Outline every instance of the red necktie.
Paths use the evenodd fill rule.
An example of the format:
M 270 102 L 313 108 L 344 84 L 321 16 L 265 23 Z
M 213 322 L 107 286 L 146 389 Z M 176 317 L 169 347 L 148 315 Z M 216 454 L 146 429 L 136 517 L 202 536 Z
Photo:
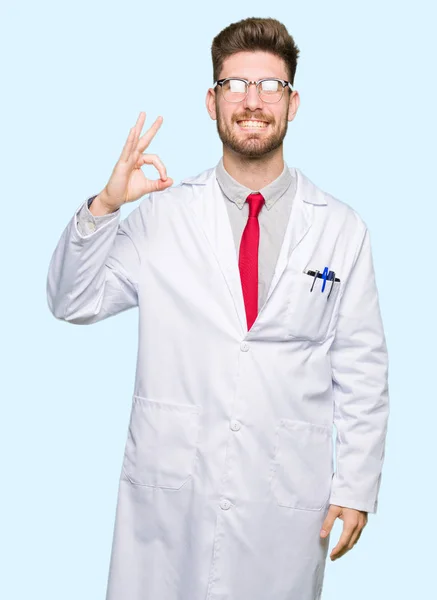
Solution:
M 241 240 L 239 254 L 239 267 L 243 294 L 246 312 L 247 326 L 249 331 L 258 314 L 258 259 L 259 237 L 259 228 L 258 215 L 264 202 L 264 197 L 259 193 L 253 193 L 248 196 L 246 200 L 249 204 L 249 215 Z

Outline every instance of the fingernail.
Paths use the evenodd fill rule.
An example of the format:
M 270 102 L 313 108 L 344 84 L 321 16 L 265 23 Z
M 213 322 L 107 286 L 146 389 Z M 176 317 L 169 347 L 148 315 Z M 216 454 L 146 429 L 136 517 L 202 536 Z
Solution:
M 323 529 L 321 531 L 321 535 L 325 536 L 326 534 L 327 536 L 327 531 Z

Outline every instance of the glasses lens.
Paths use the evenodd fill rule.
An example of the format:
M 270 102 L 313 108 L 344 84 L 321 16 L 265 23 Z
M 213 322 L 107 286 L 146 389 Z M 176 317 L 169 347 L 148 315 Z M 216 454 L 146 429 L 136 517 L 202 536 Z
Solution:
M 283 91 L 283 87 L 280 81 L 274 80 L 265 80 L 259 83 L 259 92 L 260 96 L 263 101 L 269 103 L 278 102 L 282 97 Z
M 233 102 L 239 102 L 243 100 L 246 95 L 247 87 L 245 82 L 239 79 L 228 79 L 222 86 L 223 94 L 226 101 Z

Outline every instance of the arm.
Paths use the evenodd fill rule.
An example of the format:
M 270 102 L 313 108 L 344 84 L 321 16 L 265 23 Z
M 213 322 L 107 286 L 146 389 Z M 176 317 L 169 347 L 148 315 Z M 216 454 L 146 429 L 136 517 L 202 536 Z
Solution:
M 331 356 L 334 402 L 334 422 L 337 431 L 336 446 L 336 471 L 333 479 L 330 503 L 336 505 L 373 513 L 377 510 L 377 501 L 384 458 L 387 423 L 389 412 L 388 381 L 388 358 L 376 287 L 369 234 L 365 229 L 357 256 L 340 303 L 338 322 L 334 341 L 331 350 Z
M 65 229 L 56 247 L 50 262 L 46 287 L 49 309 L 56 318 L 79 324 L 91 324 L 138 305 L 138 285 L 141 261 L 137 243 L 143 244 L 147 235 L 148 219 L 145 215 L 152 202 L 143 203 L 129 214 L 120 224 L 120 206 L 126 202 L 132 202 L 147 194 L 165 189 L 172 185 L 173 180 L 167 177 L 165 167 L 156 155 L 142 154 L 162 124 L 162 117 L 158 118 L 149 130 L 140 139 L 140 135 L 146 113 L 141 112 L 134 127 L 130 129 L 128 137 L 108 183 L 102 192 L 96 196 L 90 209 L 88 205 L 81 205 Z M 148 180 L 140 169 L 143 164 L 154 164 L 160 174 L 160 180 Z
M 63 232 L 51 259 L 48 272 L 46 289 L 49 309 L 56 318 L 77 324 L 91 324 L 138 305 L 138 281 L 141 260 L 134 238 L 146 236 L 146 225 L 143 220 L 142 204 L 132 211 L 127 218 L 120 222 L 120 211 L 103 222 L 91 233 L 82 234 L 78 227 L 78 215 L 85 208 L 81 205 Z

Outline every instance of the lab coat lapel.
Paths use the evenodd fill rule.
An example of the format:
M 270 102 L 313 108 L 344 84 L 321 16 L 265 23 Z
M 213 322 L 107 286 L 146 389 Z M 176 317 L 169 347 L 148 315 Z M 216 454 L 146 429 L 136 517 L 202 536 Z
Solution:
M 262 308 L 266 305 L 271 295 L 278 284 L 287 266 L 292 259 L 292 253 L 305 237 L 313 223 L 314 217 L 315 205 L 322 205 L 326 204 L 326 199 L 308 178 L 298 169 L 294 169 L 294 174 L 296 178 L 296 190 L 289 219 L 271 283 L 266 299 L 265 303 Z
M 190 205 L 198 222 L 202 229 L 214 253 L 232 298 L 242 334 L 246 335 L 248 330 L 238 262 L 232 230 L 227 211 L 220 188 L 216 179 L 215 167 L 195 178 L 183 180 L 182 183 L 190 183 L 193 187 L 193 193 Z

